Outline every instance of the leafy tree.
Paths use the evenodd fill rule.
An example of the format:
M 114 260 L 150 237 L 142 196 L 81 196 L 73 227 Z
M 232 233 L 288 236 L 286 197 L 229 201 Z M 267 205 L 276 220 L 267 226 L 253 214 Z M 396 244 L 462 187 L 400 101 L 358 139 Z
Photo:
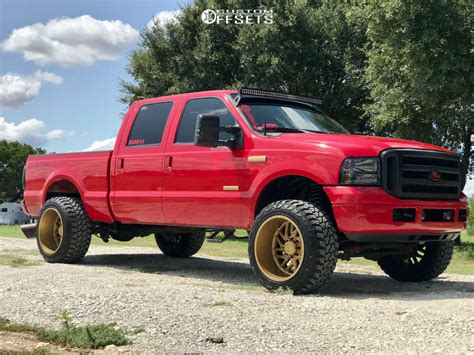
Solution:
M 349 2 L 317 0 L 274 1 L 228 0 L 197 0 L 183 7 L 176 22 L 157 24 L 150 30 L 144 29 L 140 47 L 132 52 L 128 69 L 135 82 L 122 82 L 122 102 L 129 103 L 138 99 L 194 91 L 245 86 L 284 91 L 321 98 L 328 113 L 353 131 L 414 139 L 448 147 L 462 154 L 463 185 L 472 154 L 470 137 L 473 132 L 472 72 L 472 25 L 473 3 L 469 0 L 399 0 L 360 2 Z M 273 8 L 275 22 L 271 25 L 240 25 L 220 24 L 206 25 L 201 20 L 201 12 L 206 9 L 254 9 Z
M 194 91 L 246 86 L 264 89 L 288 91 L 295 94 L 307 95 L 322 98 L 327 112 L 349 128 L 362 131 L 367 129 L 361 110 L 367 94 L 359 79 L 361 70 L 352 70 L 362 66 L 366 57 L 362 50 L 365 43 L 365 31 L 349 25 L 345 10 L 351 6 L 343 3 L 330 5 L 329 2 L 303 1 L 286 2 L 276 1 L 239 1 L 225 0 L 215 1 L 199 0 L 192 4 L 184 7 L 176 23 L 156 24 L 152 29 L 143 31 L 141 46 L 131 54 L 128 70 L 136 83 L 122 82 L 123 102 L 128 103 L 142 98 Z M 209 9 L 274 9 L 273 25 L 241 25 L 221 24 L 205 25 L 201 19 L 202 10 Z
M 28 145 L 17 142 L 8 142 L 2 139 L 0 142 L 0 202 L 9 202 L 21 200 L 22 188 L 22 176 L 23 168 L 26 162 L 28 155 L 43 154 L 47 151 L 41 148 L 34 148 Z
M 468 170 L 471 153 L 471 137 L 474 125 L 473 115 L 474 111 L 473 99 L 472 42 L 472 26 L 473 2 L 468 0 L 426 1 L 401 0 L 372 3 L 363 10 L 367 19 L 367 31 L 368 41 L 366 46 L 368 63 L 365 73 L 365 79 L 371 95 L 371 103 L 366 106 L 366 113 L 370 118 L 372 126 L 378 133 L 428 142 L 448 147 L 461 153 L 463 182 Z

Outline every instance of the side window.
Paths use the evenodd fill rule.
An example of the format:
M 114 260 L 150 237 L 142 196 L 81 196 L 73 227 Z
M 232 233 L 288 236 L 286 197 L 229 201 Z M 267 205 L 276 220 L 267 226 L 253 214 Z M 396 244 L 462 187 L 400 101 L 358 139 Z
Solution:
M 185 108 L 180 121 L 176 138 L 175 143 L 193 143 L 194 139 L 197 116 L 201 114 L 220 116 L 220 126 L 226 126 L 235 125 L 237 124 L 233 116 L 222 101 L 216 98 L 203 98 L 201 99 L 193 99 L 188 102 Z M 219 136 L 219 140 L 226 140 L 231 138 L 229 134 L 222 131 Z
M 163 133 L 171 110 L 174 102 L 165 102 L 163 103 L 150 104 L 142 106 L 132 126 L 127 145 L 128 146 L 153 145 L 160 144 L 162 139 Z

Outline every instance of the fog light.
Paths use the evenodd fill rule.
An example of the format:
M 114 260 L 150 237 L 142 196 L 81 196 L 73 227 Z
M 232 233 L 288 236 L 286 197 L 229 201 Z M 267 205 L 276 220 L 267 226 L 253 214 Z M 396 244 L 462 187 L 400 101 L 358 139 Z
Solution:
M 414 222 L 415 220 L 416 213 L 416 209 L 394 209 L 392 215 L 393 221 L 396 222 Z
M 443 221 L 452 221 L 454 218 L 454 210 L 447 210 L 443 211 Z

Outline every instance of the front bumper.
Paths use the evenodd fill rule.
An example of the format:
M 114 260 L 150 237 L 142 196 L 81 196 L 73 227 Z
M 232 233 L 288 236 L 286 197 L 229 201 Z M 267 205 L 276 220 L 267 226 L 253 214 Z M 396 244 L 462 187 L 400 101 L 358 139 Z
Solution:
M 468 202 L 465 196 L 456 201 L 434 200 L 405 200 L 399 199 L 389 194 L 381 188 L 375 187 L 333 186 L 323 188 L 331 202 L 338 229 L 350 239 L 352 235 L 358 238 L 374 239 L 384 241 L 384 234 L 389 239 L 395 235 L 409 236 L 414 235 L 438 235 L 457 234 L 466 228 L 466 222 L 459 220 L 459 211 L 467 208 Z M 432 222 L 422 221 L 422 213 L 424 209 L 454 209 L 454 217 L 452 221 Z M 410 208 L 416 210 L 415 220 L 411 222 L 393 222 L 393 210 L 398 208 Z M 454 238 L 454 236 L 445 237 L 446 241 Z

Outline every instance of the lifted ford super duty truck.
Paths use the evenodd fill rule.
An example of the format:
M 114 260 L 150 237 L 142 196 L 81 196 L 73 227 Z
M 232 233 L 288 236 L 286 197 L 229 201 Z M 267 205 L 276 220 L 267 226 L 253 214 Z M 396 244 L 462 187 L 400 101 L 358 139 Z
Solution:
M 110 238 L 126 242 L 135 237 L 154 234 L 158 246 L 164 254 L 174 257 L 188 257 L 198 252 L 204 241 L 206 232 L 225 231 L 225 236 L 236 228 L 249 230 L 249 261 L 261 283 L 269 289 L 287 287 L 297 293 L 311 292 L 322 286 L 334 270 L 337 258 L 363 257 L 377 261 L 386 274 L 399 281 L 421 281 L 433 279 L 445 270 L 451 259 L 454 241 L 466 226 L 468 200 L 461 192 L 460 163 L 457 155 L 441 147 L 405 140 L 352 135 L 321 111 L 319 100 L 251 89 L 191 93 L 143 100 L 133 103 L 125 116 L 112 151 L 29 156 L 24 171 L 24 211 L 39 219 L 37 224 L 24 227 L 24 234 L 37 236 L 38 249 L 48 262 L 76 263 L 86 255 L 93 233 L 106 241 Z

